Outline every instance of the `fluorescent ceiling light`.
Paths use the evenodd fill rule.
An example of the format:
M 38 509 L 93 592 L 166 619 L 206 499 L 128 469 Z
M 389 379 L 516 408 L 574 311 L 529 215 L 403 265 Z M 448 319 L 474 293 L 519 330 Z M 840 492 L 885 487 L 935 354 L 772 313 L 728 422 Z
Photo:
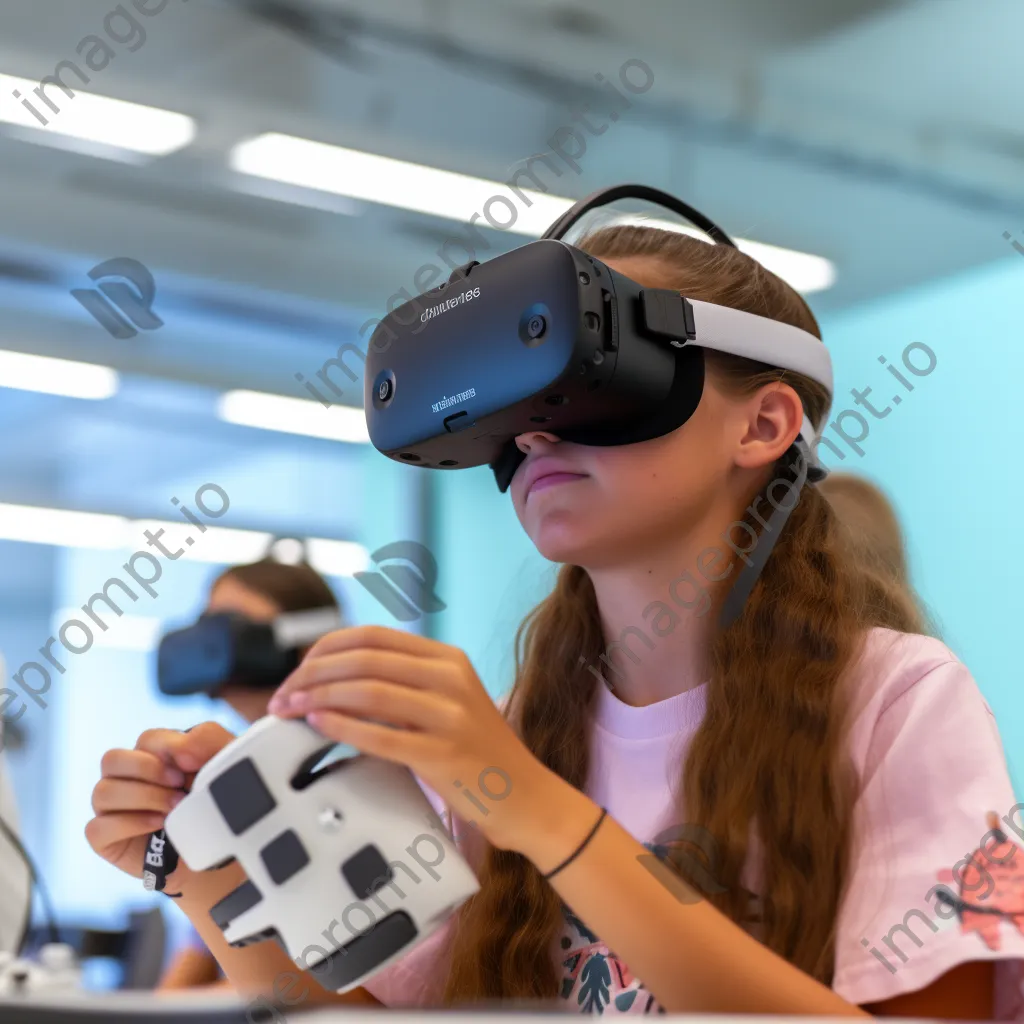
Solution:
M 269 133 L 239 143 L 230 154 L 230 166 L 241 173 L 311 189 L 463 222 L 476 210 L 483 219 L 485 205 L 494 197 L 503 195 L 518 213 L 515 222 L 506 229 L 514 233 L 537 237 L 575 201 L 522 188 L 529 206 L 505 184 L 404 161 L 276 133 Z M 509 207 L 504 202 L 488 211 L 499 224 L 509 219 Z
M 218 564 L 236 564 L 256 561 L 264 555 L 273 538 L 268 532 L 208 526 L 201 533 L 198 528 L 183 521 L 140 520 L 129 523 L 130 539 L 124 546 L 157 551 L 156 545 L 149 549 L 145 536 L 146 531 L 157 537 L 163 547 L 182 560 Z
M 338 405 L 326 410 L 319 402 L 260 392 L 239 390 L 223 393 L 218 400 L 218 416 L 226 422 L 262 429 L 311 436 L 352 443 L 369 443 L 363 408 Z
M 313 538 L 306 541 L 311 565 L 324 575 L 339 576 L 351 576 L 358 572 L 365 571 L 370 568 L 370 559 L 368 550 L 362 545 L 352 542 Z
M 514 222 L 502 230 L 537 238 L 575 202 L 571 199 L 525 189 L 515 193 L 507 183 L 486 180 L 418 164 L 276 133 L 268 133 L 242 142 L 232 149 L 229 162 L 234 170 L 269 180 L 467 223 L 475 210 L 481 224 L 488 200 L 503 196 L 518 214 Z M 835 266 L 823 257 L 738 238 L 737 246 L 805 295 L 830 288 L 836 279 Z M 704 238 L 703 233 L 681 224 L 649 218 L 624 218 Z M 509 206 L 500 202 L 491 213 L 500 226 L 509 218 Z
M 811 254 L 738 238 L 736 242 L 738 248 L 789 284 L 797 291 L 804 295 L 826 290 L 832 287 L 836 279 L 835 265 L 828 259 Z
M 256 561 L 265 555 L 273 538 L 271 533 L 261 531 L 209 526 L 202 532 L 184 521 L 136 520 L 121 516 L 42 507 L 0 504 L 0 540 L 34 543 L 78 549 L 95 549 L 119 551 L 147 551 L 168 561 L 156 544 L 150 545 L 145 535 L 148 530 L 163 549 L 183 560 L 225 565 Z M 366 548 L 355 542 L 313 537 L 305 539 L 311 565 L 324 575 L 347 576 L 370 567 L 369 554 Z
M 210 526 L 201 534 L 186 522 L 146 520 L 128 522 L 127 526 L 131 541 L 124 546 L 142 548 L 145 531 L 149 530 L 170 553 L 182 552 L 178 557 L 184 560 L 223 565 L 251 563 L 265 557 L 274 537 L 270 532 Z M 310 563 L 317 571 L 327 575 L 348 576 L 369 567 L 369 554 L 366 548 L 355 542 L 318 538 L 307 538 L 306 542 Z M 191 538 L 193 542 L 190 546 L 185 538 Z
M 43 86 L 41 82 L 0 74 L 0 122 L 152 156 L 162 156 L 187 146 L 195 137 L 196 125 L 193 119 L 183 114 L 115 99 L 83 91 L 78 88 L 78 79 L 63 68 L 61 82 L 66 82 L 70 97 L 53 78 Z
M 117 549 L 122 546 L 128 519 L 120 516 L 41 507 L 0 504 L 0 539 L 60 546 Z
M 148 652 L 156 649 L 165 627 L 164 621 L 158 618 L 124 614 L 120 616 L 102 615 L 109 610 L 100 605 L 97 614 L 107 627 L 104 631 L 80 608 L 64 608 L 54 613 L 50 621 L 53 635 L 59 635 L 59 630 L 70 620 L 82 621 L 90 630 L 95 646 L 129 651 Z M 71 638 L 77 642 L 83 642 L 77 633 Z
M 0 387 L 4 387 L 85 399 L 107 399 L 118 391 L 119 377 L 114 370 L 105 366 L 4 350 L 0 350 Z

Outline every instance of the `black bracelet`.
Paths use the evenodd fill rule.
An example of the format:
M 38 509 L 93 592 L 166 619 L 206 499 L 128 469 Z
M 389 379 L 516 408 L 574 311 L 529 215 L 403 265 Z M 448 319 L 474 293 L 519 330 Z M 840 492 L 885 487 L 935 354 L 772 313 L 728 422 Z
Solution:
M 147 891 L 158 891 L 171 898 L 181 898 L 182 893 L 171 894 L 165 891 L 166 878 L 176 870 L 179 862 L 178 852 L 167 836 L 165 830 L 161 828 L 150 834 L 144 858 L 142 878 Z M 188 734 L 194 726 L 183 731 Z
M 607 810 L 602 807 L 599 819 L 581 843 L 573 853 L 555 868 L 543 876 L 545 880 L 549 880 L 573 862 L 583 851 L 593 838 L 596 833 L 608 814 Z

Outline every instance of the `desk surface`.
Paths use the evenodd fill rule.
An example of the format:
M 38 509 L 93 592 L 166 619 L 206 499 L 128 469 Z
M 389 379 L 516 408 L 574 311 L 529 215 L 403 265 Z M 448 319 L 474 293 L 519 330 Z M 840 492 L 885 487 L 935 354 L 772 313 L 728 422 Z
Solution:
M 239 1002 L 232 995 L 202 996 L 191 994 L 176 996 L 124 992 L 101 994 L 83 993 L 67 996 L 39 996 L 19 998 L 0 998 L 0 1024 L 164 1024 L 324 1024 L 381 1024 L 381 1013 L 385 1012 L 393 1024 L 498 1024 L 526 1016 L 540 1024 L 563 1024 L 576 1014 L 523 1007 L 500 1011 L 383 1011 L 375 1009 L 352 1009 L 258 1011 Z M 684 1020 L 691 1024 L 768 1024 L 836 1024 L 835 1018 L 747 1016 L 658 1015 L 659 1020 Z M 899 1018 L 899 1024 L 911 1024 L 908 1018 Z

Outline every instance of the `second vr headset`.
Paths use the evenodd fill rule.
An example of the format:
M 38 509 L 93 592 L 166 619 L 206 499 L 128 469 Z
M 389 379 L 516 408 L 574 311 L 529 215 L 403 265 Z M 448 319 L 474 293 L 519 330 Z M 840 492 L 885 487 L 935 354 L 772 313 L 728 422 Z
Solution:
M 627 445 L 663 436 L 683 425 L 695 413 L 704 389 L 704 350 L 727 353 L 803 374 L 834 393 L 830 355 L 820 339 L 802 329 L 754 314 L 684 296 L 673 290 L 645 287 L 561 238 L 588 211 L 622 199 L 640 199 L 674 211 L 708 234 L 716 245 L 736 246 L 719 226 L 675 197 L 652 187 L 625 184 L 600 191 L 575 204 L 540 238 L 483 263 L 474 261 L 454 271 L 447 282 L 392 311 L 378 323 L 367 352 L 364 401 L 369 437 L 375 448 L 394 460 L 430 469 L 460 469 L 489 464 L 503 493 L 525 457 L 515 445 L 516 436 L 543 429 L 566 441 L 593 446 Z M 799 486 L 826 476 L 815 455 L 816 433 L 806 414 L 793 451 Z M 774 544 L 777 531 L 757 550 L 760 565 L 746 567 L 722 620 L 734 618 Z M 776 513 L 775 522 L 780 528 L 789 512 Z
M 302 651 L 328 633 L 348 625 L 338 607 L 328 606 L 305 611 L 282 614 L 269 623 L 254 622 L 236 613 L 203 614 L 193 625 L 167 633 L 161 640 L 157 655 L 157 680 L 160 691 L 172 697 L 200 693 L 215 694 L 223 685 L 234 684 L 250 689 L 274 689 L 299 665 Z

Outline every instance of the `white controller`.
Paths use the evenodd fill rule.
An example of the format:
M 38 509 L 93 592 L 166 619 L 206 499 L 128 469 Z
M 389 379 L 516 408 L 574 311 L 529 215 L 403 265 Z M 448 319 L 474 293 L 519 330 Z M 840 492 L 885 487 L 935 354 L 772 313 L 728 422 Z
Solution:
M 327 989 L 347 992 L 432 934 L 480 886 L 411 773 L 405 767 L 363 755 L 313 769 L 334 745 L 302 721 L 269 716 L 259 720 L 198 772 L 189 795 L 166 817 L 165 833 L 189 868 L 198 872 L 237 860 L 249 879 L 209 910 L 230 944 L 239 947 L 273 937 Z
M 0 953 L 0 996 L 36 995 L 42 992 L 69 992 L 80 988 L 82 974 L 73 949 L 65 944 L 50 943 L 40 949 L 38 962 L 16 957 L 9 953 Z

